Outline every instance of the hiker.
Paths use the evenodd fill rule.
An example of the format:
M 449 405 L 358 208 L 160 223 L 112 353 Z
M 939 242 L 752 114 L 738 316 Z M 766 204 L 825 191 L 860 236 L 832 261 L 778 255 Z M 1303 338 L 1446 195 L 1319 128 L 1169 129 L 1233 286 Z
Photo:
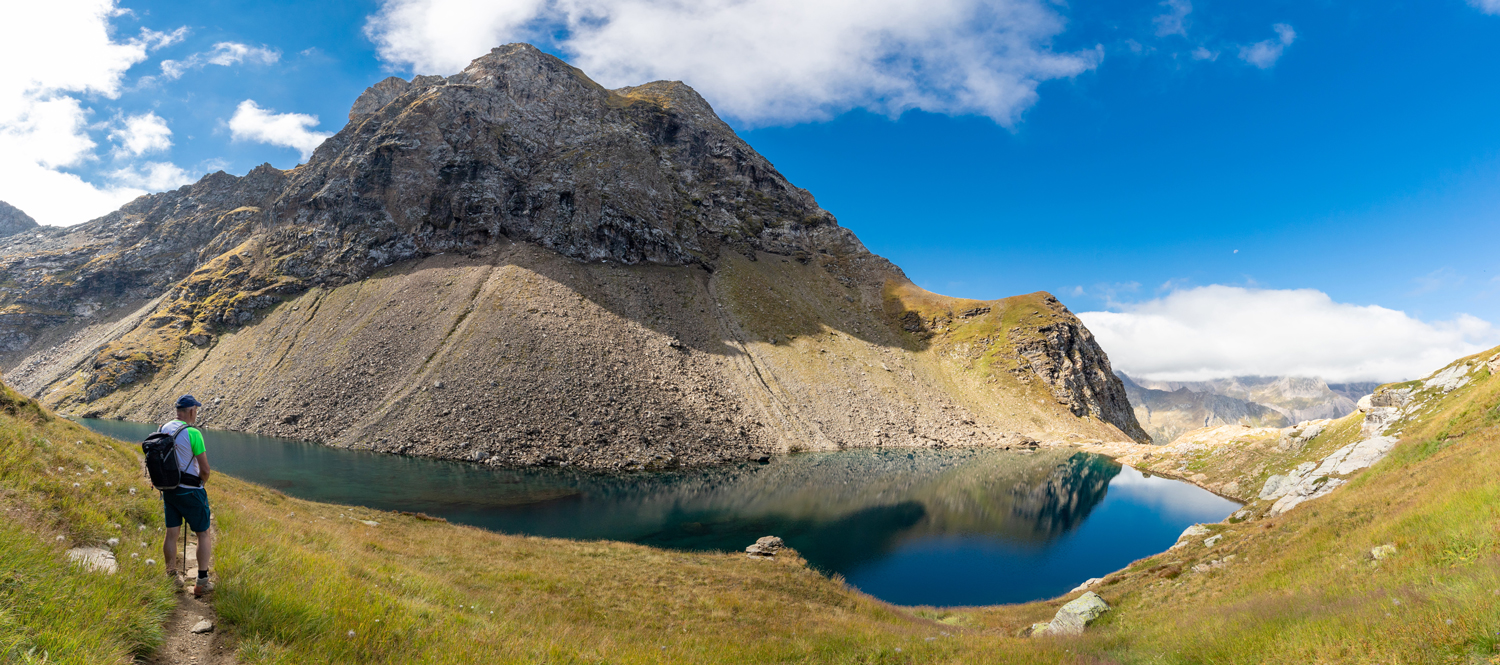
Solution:
M 162 490 L 166 528 L 164 556 L 168 574 L 180 582 L 186 571 L 178 566 L 175 544 L 182 524 L 185 519 L 198 538 L 197 554 L 198 570 L 196 582 L 193 589 L 194 596 L 201 596 L 214 588 L 209 576 L 213 545 L 213 533 L 211 529 L 211 513 L 204 485 L 211 473 L 201 432 L 194 426 L 201 403 L 191 395 L 184 395 L 176 401 L 176 419 L 161 426 L 158 431 L 172 435 L 177 451 L 176 457 L 181 473 L 180 485 L 173 489 Z

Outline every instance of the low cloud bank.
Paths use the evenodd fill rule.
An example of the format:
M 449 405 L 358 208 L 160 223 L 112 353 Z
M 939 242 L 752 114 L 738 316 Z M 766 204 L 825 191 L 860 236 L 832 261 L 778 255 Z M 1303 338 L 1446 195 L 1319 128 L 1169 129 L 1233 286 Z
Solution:
M 1122 306 L 1116 311 L 1083 312 L 1079 315 L 1108 354 L 1115 369 L 1151 380 L 1192 381 L 1243 375 L 1279 375 L 1316 376 L 1332 382 L 1401 380 L 1422 377 L 1457 358 L 1500 344 L 1500 328 L 1467 313 L 1446 321 L 1425 322 L 1396 310 L 1336 302 L 1325 293 L 1313 289 L 1269 290 L 1214 285 L 1175 291 L 1161 298 Z

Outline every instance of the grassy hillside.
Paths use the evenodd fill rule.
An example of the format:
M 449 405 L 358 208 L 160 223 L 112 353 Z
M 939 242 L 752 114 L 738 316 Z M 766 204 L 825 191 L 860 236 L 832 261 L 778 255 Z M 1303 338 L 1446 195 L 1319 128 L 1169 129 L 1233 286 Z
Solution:
M 988 608 L 896 609 L 806 570 L 794 557 L 764 563 L 736 554 L 686 554 L 624 544 L 505 536 L 414 517 L 301 501 L 229 478 L 217 478 L 212 491 L 221 531 L 217 610 L 245 663 L 388 662 L 611 662 L 987 663 L 992 662 L 1250 663 L 1272 662 L 1495 663 L 1500 636 L 1500 378 L 1479 366 L 1470 382 L 1449 394 L 1420 394 L 1422 407 L 1394 428 L 1404 439 L 1390 456 L 1336 491 L 1275 518 L 1262 518 L 1268 502 L 1251 503 L 1252 519 L 1210 527 L 1224 539 L 1211 549 L 1195 541 L 1112 574 L 1097 590 L 1116 608 L 1082 638 L 1014 638 L 1023 627 L 1050 616 L 1062 600 Z M 0 643 L 12 654 L 47 651 L 52 662 L 117 662 L 155 646 L 171 594 L 157 572 L 128 555 L 155 556 L 160 523 L 154 493 L 143 489 L 131 447 L 87 433 L 8 393 L 0 427 L 4 511 L 0 558 L 22 562 L 0 582 Z M 1352 434 L 1356 417 L 1337 423 L 1296 453 L 1271 452 L 1220 466 L 1210 458 L 1193 461 L 1210 482 L 1263 466 L 1266 473 L 1328 450 Z M 120 573 L 111 578 L 77 571 L 60 562 L 66 545 L 94 543 L 145 524 L 149 548 L 124 538 Z M 1395 555 L 1374 561 L 1370 549 L 1394 544 Z

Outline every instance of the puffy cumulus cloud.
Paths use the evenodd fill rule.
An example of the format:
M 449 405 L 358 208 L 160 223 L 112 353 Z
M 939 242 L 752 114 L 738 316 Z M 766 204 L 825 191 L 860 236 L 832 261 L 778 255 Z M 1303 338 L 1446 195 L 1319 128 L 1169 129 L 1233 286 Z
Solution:
M 59 169 L 80 166 L 95 159 L 96 143 L 89 137 L 91 111 L 80 100 L 86 98 L 117 98 L 126 70 L 145 59 L 150 50 L 181 41 L 185 30 L 166 33 L 144 30 L 134 37 L 118 40 L 111 34 L 110 19 L 119 13 L 113 0 L 53 0 L 46 2 L 18 3 L 6 9 L 6 20 L 0 23 L 0 74 L 0 197 L 45 224 L 68 225 L 99 216 L 146 192 L 140 188 L 116 184 L 98 186 Z
M 1131 375 L 1156 380 L 1190 381 L 1244 375 L 1318 376 L 1330 381 L 1389 381 L 1422 377 L 1455 359 L 1500 344 L 1500 330 L 1487 322 L 1465 314 L 1448 321 L 1425 322 L 1393 309 L 1337 303 L 1318 290 L 1265 290 L 1216 285 L 1175 291 L 1164 297 L 1121 307 L 1119 311 L 1084 312 L 1079 315 L 1109 355 L 1114 367 Z
M 109 173 L 111 179 L 123 187 L 152 191 L 162 191 L 172 189 L 194 182 L 196 178 L 183 169 L 173 164 L 165 162 L 147 162 L 143 164 L 127 166 Z
M 118 143 L 114 152 L 116 156 L 140 156 L 150 152 L 164 151 L 172 146 L 170 137 L 172 133 L 165 120 L 151 112 L 125 118 L 119 127 L 111 131 L 110 138 Z
M 856 107 L 894 116 L 917 107 L 935 113 L 983 115 L 1009 126 L 1035 101 L 1040 82 L 1075 76 L 1098 65 L 1103 48 L 1065 53 L 1054 52 L 1049 41 L 1064 29 L 1064 21 L 1048 0 L 818 0 L 520 0 L 498 3 L 487 0 L 386 0 L 366 28 L 386 63 L 412 66 L 421 73 L 451 73 L 500 43 L 528 41 L 554 46 L 574 64 L 610 88 L 662 79 L 683 80 L 702 93 L 720 112 L 752 125 L 821 119 Z
M 231 66 L 243 63 L 262 64 L 272 64 L 280 60 L 280 52 L 266 47 L 254 47 L 244 44 L 232 42 L 221 42 L 214 45 L 209 51 L 196 53 L 183 60 L 165 60 L 161 62 L 161 77 L 170 80 L 179 78 L 189 71 L 202 68 L 208 65 Z
M 228 123 L 233 139 L 259 142 L 297 149 L 301 156 L 305 160 L 331 133 L 312 131 L 319 123 L 317 116 L 297 113 L 275 113 L 271 110 L 261 108 L 252 100 L 247 99 L 239 104 L 234 114 Z
M 1487 14 L 1496 15 L 1500 15 L 1500 0 L 1469 0 L 1469 4 L 1474 7 Z
M 1266 40 L 1249 45 L 1240 47 L 1239 59 L 1262 69 L 1268 69 L 1274 66 L 1283 54 L 1285 48 L 1293 43 L 1297 37 L 1293 28 L 1286 24 L 1275 24 L 1273 28 L 1277 34 L 1277 38 Z

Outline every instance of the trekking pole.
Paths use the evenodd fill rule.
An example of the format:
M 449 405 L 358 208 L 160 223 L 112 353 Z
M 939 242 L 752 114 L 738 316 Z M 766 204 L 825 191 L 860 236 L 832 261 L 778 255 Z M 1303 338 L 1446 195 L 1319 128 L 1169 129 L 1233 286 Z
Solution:
M 188 526 L 185 520 L 182 529 L 182 546 L 181 571 L 184 578 L 187 578 L 187 561 L 186 557 L 188 540 L 187 536 Z

